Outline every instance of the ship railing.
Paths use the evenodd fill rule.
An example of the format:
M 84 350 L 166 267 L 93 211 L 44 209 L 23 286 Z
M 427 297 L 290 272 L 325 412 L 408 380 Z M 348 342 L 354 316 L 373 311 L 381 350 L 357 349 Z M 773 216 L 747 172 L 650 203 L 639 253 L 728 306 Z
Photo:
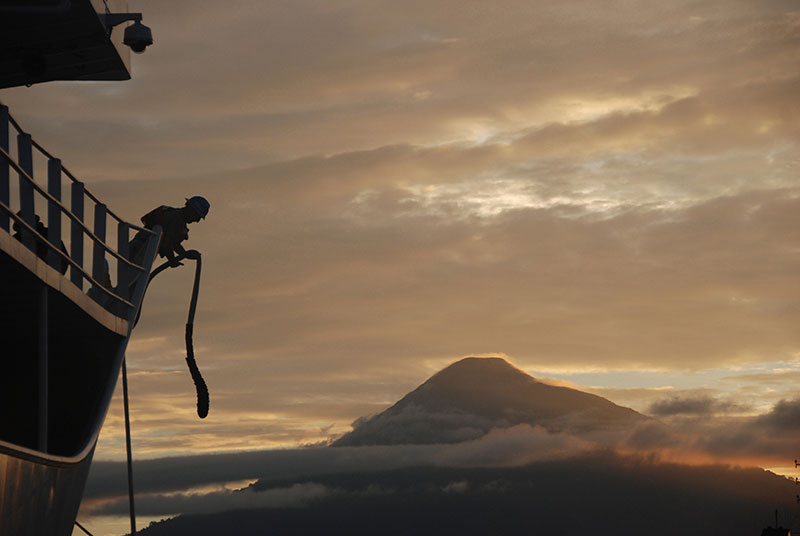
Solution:
M 131 300 L 132 283 L 148 269 L 130 257 L 131 232 L 144 233 L 145 243 L 157 235 L 152 231 L 125 221 L 114 213 L 62 164 L 60 159 L 53 156 L 31 137 L 10 114 L 7 106 L 0 103 L 0 230 L 11 234 L 54 269 L 59 271 L 79 289 L 84 293 L 84 280 L 89 285 L 85 292 L 91 299 L 118 317 L 129 318 L 135 307 Z M 68 207 L 62 195 L 64 181 L 70 186 L 70 199 Z M 46 188 L 35 179 L 45 174 L 46 169 Z M 62 233 L 65 220 L 69 226 L 69 233 Z M 12 169 L 18 176 L 18 181 L 11 181 Z M 109 234 L 109 220 L 112 228 Z

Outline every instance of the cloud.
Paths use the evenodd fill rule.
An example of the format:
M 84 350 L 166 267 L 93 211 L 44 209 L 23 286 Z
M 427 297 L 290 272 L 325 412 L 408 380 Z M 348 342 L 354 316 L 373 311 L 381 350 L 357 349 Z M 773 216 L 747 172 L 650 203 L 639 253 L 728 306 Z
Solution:
M 645 140 L 653 146 L 664 136 L 678 143 L 686 132 L 681 149 L 696 150 L 749 132 L 751 123 L 734 121 L 735 128 L 725 128 L 729 117 L 755 117 L 766 109 L 770 120 L 762 124 L 792 125 L 789 117 L 778 112 L 783 105 L 792 108 L 792 88 L 775 89 L 767 99 L 726 97 L 758 84 L 780 86 L 786 73 L 794 73 L 791 36 L 796 15 L 779 4 L 727 3 L 724 13 L 709 3 L 676 2 L 662 9 L 638 9 L 626 2 L 607 2 L 603 9 L 594 5 L 532 6 L 513 0 L 491 10 L 475 1 L 456 7 L 447 2 L 398 8 L 390 2 L 358 2 L 342 6 L 296 6 L 252 5 L 228 11 L 206 2 L 193 8 L 201 15 L 188 20 L 180 1 L 145 13 L 159 44 L 134 61 L 134 78 L 125 84 L 57 84 L 7 90 L 3 97 L 35 118 L 38 133 L 49 122 L 60 153 L 71 154 L 92 176 L 167 177 L 184 168 L 189 174 L 263 164 L 268 161 L 317 154 L 331 154 L 404 143 L 429 146 L 455 140 L 474 139 L 482 131 L 507 133 L 646 108 L 698 94 L 704 105 L 672 114 L 664 130 L 638 124 L 604 129 L 588 125 L 589 140 L 576 148 L 593 148 L 599 139 L 590 132 L 610 136 L 608 146 L 627 133 L 626 141 Z M 95 105 L 90 117 L 74 104 L 89 100 Z M 708 118 L 717 120 L 714 128 L 702 128 Z M 133 147 L 128 157 L 114 147 Z M 625 13 L 625 17 L 609 17 L 606 13 Z M 787 133 L 780 127 L 770 133 Z
M 138 427 L 137 450 L 144 455 L 248 449 L 322 441 L 345 431 L 354 418 L 385 408 L 435 371 L 428 364 L 481 353 L 507 353 L 528 369 L 547 366 L 687 370 L 739 365 L 793 356 L 798 349 L 796 297 L 798 202 L 796 183 L 797 126 L 796 9 L 786 2 L 672 2 L 658 6 L 622 0 L 532 6 L 524 1 L 396 4 L 358 0 L 340 4 L 239 3 L 235 9 L 212 2 L 143 3 L 142 10 L 158 44 L 134 60 L 134 79 L 125 83 L 58 83 L 3 90 L 2 99 L 25 127 L 118 213 L 133 221 L 157 204 L 179 204 L 187 195 L 202 194 L 213 201 L 210 218 L 192 227 L 190 244 L 204 252 L 204 274 L 195 331 L 196 356 L 211 390 L 211 416 L 202 423 L 192 420 L 193 392 L 183 368 L 183 325 L 192 281 L 189 269 L 170 271 L 155 280 L 134 338 L 151 341 L 128 352 L 130 371 L 162 371 L 161 375 L 139 375 L 131 386 Z M 122 457 L 122 439 L 115 438 L 107 457 Z
M 340 178 L 346 189 L 349 165 L 335 175 L 330 186 L 311 170 L 289 168 L 291 180 L 272 182 L 276 171 L 232 176 L 226 187 L 198 184 L 163 187 L 167 200 L 202 191 L 212 198 L 212 217 L 192 228 L 190 242 L 204 251 L 204 270 L 195 331 L 195 353 L 211 390 L 211 421 L 191 421 L 194 394 L 183 364 L 183 325 L 191 287 L 191 271 L 169 271 L 154 281 L 135 337 L 164 341 L 159 348 L 131 348 L 130 371 L 172 368 L 174 375 L 139 377 L 132 389 L 141 428 L 170 429 L 171 437 L 141 435 L 140 449 L 158 453 L 178 436 L 183 447 L 211 450 L 257 448 L 266 440 L 285 445 L 325 440 L 326 434 L 304 432 L 337 423 L 330 433 L 343 433 L 356 416 L 380 412 L 436 371 L 423 362 L 503 350 L 528 369 L 558 363 L 569 366 L 700 368 L 745 363 L 763 356 L 790 355 L 797 342 L 793 322 L 797 302 L 789 290 L 799 267 L 791 246 L 799 212 L 796 191 L 754 192 L 719 199 L 680 212 L 640 209 L 599 220 L 590 216 L 563 218 L 559 207 L 515 209 L 488 219 L 430 214 L 421 203 L 405 202 L 401 190 L 383 190 L 379 197 L 361 202 L 354 215 L 341 210 L 362 186 L 341 192 L 334 186 Z M 381 168 L 396 157 L 391 153 L 354 157 L 353 169 Z M 303 198 L 298 185 L 306 180 L 318 189 L 319 197 Z
M 363 201 L 354 216 L 342 211 L 360 186 L 342 194 L 309 171 L 298 170 L 291 180 L 272 183 L 272 170 L 264 178 L 244 174 L 227 182 L 231 194 L 211 189 L 212 215 L 225 225 L 212 226 L 213 218 L 196 225 L 190 241 L 205 252 L 201 295 L 195 325 L 195 353 L 211 390 L 211 421 L 200 423 L 177 416 L 179 407 L 193 412 L 193 389 L 183 368 L 183 326 L 191 285 L 191 272 L 167 272 L 154 281 L 135 337 L 166 341 L 160 348 L 131 349 L 130 370 L 175 369 L 174 376 L 137 378 L 134 410 L 157 419 L 139 425 L 181 430 L 182 444 L 209 450 L 256 448 L 262 441 L 318 441 L 328 436 L 302 433 L 304 421 L 315 430 L 337 422 L 331 433 L 342 433 L 358 415 L 374 414 L 393 403 L 435 371 L 423 362 L 503 350 L 528 369 L 558 363 L 569 366 L 700 368 L 748 363 L 762 356 L 790 355 L 797 342 L 793 321 L 797 307 L 790 290 L 799 267 L 791 245 L 799 211 L 796 190 L 748 193 L 719 199 L 682 211 L 636 209 L 603 220 L 588 216 L 564 218 L 558 208 L 521 208 L 491 218 L 461 217 L 457 219 L 429 213 L 421 203 L 403 202 L 400 190 L 385 190 L 372 201 Z M 382 167 L 387 154 L 355 157 L 355 166 Z M 318 188 L 319 198 L 302 198 L 298 184 L 306 181 Z M 174 187 L 174 198 L 204 189 L 197 184 Z M 347 185 L 348 166 L 334 177 Z M 229 439 L 208 442 L 211 430 Z M 251 185 L 261 193 L 248 200 Z M 327 205 L 324 199 L 347 198 Z
M 782 401 L 766 414 L 755 417 L 720 417 L 708 412 L 710 404 L 701 404 L 703 399 L 673 400 L 673 406 L 662 422 L 648 421 L 628 430 L 596 431 L 580 437 L 564 433 L 552 434 L 540 427 L 519 425 L 508 428 L 494 428 L 480 438 L 453 444 L 314 448 L 181 457 L 139 461 L 136 465 L 137 512 L 149 516 L 220 512 L 236 509 L 287 508 L 308 507 L 330 500 L 360 501 L 367 497 L 382 497 L 406 493 L 405 484 L 395 483 L 393 477 L 375 476 L 389 473 L 406 474 L 413 481 L 412 472 L 484 470 L 482 478 L 493 473 L 487 469 L 542 467 L 618 451 L 652 460 L 661 459 L 679 463 L 702 464 L 767 465 L 791 458 L 800 436 L 793 427 L 796 423 L 797 401 Z M 120 515 L 126 512 L 124 462 L 96 462 L 92 468 L 82 515 Z M 509 482 L 499 475 L 486 481 L 465 477 L 463 473 L 456 473 L 434 485 L 424 479 L 421 483 L 446 495 L 462 495 L 509 490 Z M 219 488 L 232 480 L 258 480 L 257 484 L 238 491 Z
M 288 487 L 256 492 L 250 488 L 203 493 L 146 494 L 137 496 L 136 501 L 137 514 L 148 516 L 167 516 L 179 514 L 205 514 L 242 509 L 265 508 L 294 508 L 306 506 L 310 503 L 329 497 L 337 492 L 319 484 L 309 482 L 294 484 Z M 102 503 L 96 508 L 91 510 L 92 515 L 127 515 L 129 506 L 127 497 Z
M 769 413 L 761 417 L 707 417 L 643 423 L 628 431 L 596 432 L 580 437 L 564 433 L 552 434 L 539 427 L 519 425 L 508 428 L 495 428 L 483 437 L 455 444 L 311 448 L 181 457 L 137 461 L 135 469 L 138 494 L 172 496 L 158 515 L 182 511 L 175 506 L 188 499 L 186 490 L 220 485 L 232 481 L 263 479 L 278 487 L 302 475 L 330 475 L 364 471 L 382 471 L 424 466 L 443 467 L 514 467 L 584 455 L 597 449 L 609 448 L 645 454 L 655 454 L 672 460 L 746 464 L 757 463 L 768 465 L 792 456 L 800 436 L 792 431 L 792 402 L 780 403 Z M 86 492 L 87 508 L 115 509 L 107 499 L 125 496 L 124 462 L 101 462 L 93 464 Z M 223 490 L 215 492 L 209 499 L 218 498 L 221 505 L 245 504 L 249 497 Z
M 670 459 L 711 461 L 746 465 L 777 466 L 794 457 L 793 453 L 800 438 L 800 432 L 797 428 L 798 401 L 781 400 L 769 412 L 755 416 L 727 416 L 718 407 L 718 401 L 701 398 L 667 400 L 653 406 L 662 411 L 659 422 L 647 423 L 638 427 L 626 437 L 613 444 L 621 449 L 642 452 L 656 452 Z M 724 403 L 723 410 L 730 409 Z
M 422 407 L 412 404 L 390 415 L 382 414 L 369 419 L 359 419 L 353 423 L 353 443 L 342 443 L 343 445 L 368 443 L 379 444 L 398 444 L 453 443 L 478 438 L 485 435 L 494 424 L 490 418 L 459 412 L 434 412 Z M 359 437 L 367 438 L 359 441 Z
M 437 464 L 443 466 L 491 467 L 518 466 L 539 461 L 564 458 L 588 451 L 594 447 L 593 443 L 568 434 L 550 433 L 543 428 L 523 424 L 505 428 L 494 428 L 480 439 L 458 443 L 448 448 L 442 448 L 434 458 Z
M 456 493 L 461 494 L 466 493 L 469 489 L 469 482 L 464 480 L 459 481 L 451 482 L 443 487 L 442 491 L 445 493 Z
M 735 403 L 728 401 L 723 401 L 707 396 L 701 396 L 697 397 L 684 397 L 686 398 L 673 397 L 657 401 L 652 404 L 649 409 L 650 414 L 661 417 L 679 415 L 685 415 L 700 416 L 739 411 L 743 408 Z
M 763 386 L 779 386 L 787 384 L 792 385 L 796 383 L 800 378 L 800 371 L 794 370 L 774 370 L 769 372 L 732 375 L 722 379 L 733 382 L 751 382 Z M 792 363 L 792 368 L 796 368 L 797 363 Z
M 667 449 L 680 446 L 682 442 L 681 437 L 677 434 L 675 430 L 659 422 L 647 422 L 636 427 L 624 440 L 619 443 L 619 446 L 631 448 L 637 451 L 648 452 L 662 452 Z
M 149 527 L 144 534 L 211 534 L 227 527 L 230 534 L 249 534 L 264 526 L 282 532 L 374 534 L 378 532 L 392 534 L 441 532 L 443 526 L 460 534 L 484 533 L 491 529 L 509 535 L 533 527 L 555 533 L 578 507 L 584 515 L 575 517 L 569 526 L 584 532 L 593 528 L 603 533 L 635 530 L 650 522 L 656 534 L 673 534 L 676 527 L 722 528 L 733 533 L 765 524 L 758 513 L 779 508 L 783 517 L 793 509 L 792 482 L 761 470 L 713 466 L 695 467 L 661 462 L 652 457 L 620 456 L 604 450 L 564 459 L 511 468 L 456 468 L 414 467 L 401 470 L 362 471 L 315 476 L 318 485 L 337 490 L 308 502 L 303 508 L 263 508 L 197 516 L 184 516 Z M 266 494 L 286 487 L 278 481 L 261 480 L 246 491 L 253 495 Z
M 481 438 L 449 445 L 419 445 L 356 447 L 322 447 L 186 456 L 136 461 L 136 479 L 137 491 L 145 494 L 168 493 L 211 485 L 220 485 L 228 482 L 260 478 L 276 480 L 290 478 L 303 474 L 331 474 L 340 472 L 386 470 L 423 465 L 446 466 L 510 466 L 572 455 L 586 450 L 590 444 L 565 434 L 550 434 L 540 427 L 533 428 L 528 425 L 520 425 L 509 428 L 493 430 Z M 124 495 L 126 463 L 100 461 L 93 463 L 85 495 L 91 500 Z
M 782 400 L 768 413 L 757 418 L 756 423 L 770 428 L 774 433 L 790 435 L 798 435 L 800 432 L 800 400 Z

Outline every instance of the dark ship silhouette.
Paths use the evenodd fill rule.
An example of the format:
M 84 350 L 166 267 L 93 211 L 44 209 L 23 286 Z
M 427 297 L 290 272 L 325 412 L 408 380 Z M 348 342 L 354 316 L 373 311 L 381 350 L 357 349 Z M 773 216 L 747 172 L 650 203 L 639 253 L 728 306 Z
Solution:
M 3 279 L 0 289 L 0 445 L 0 535 L 71 535 L 97 439 L 117 381 L 136 314 L 140 307 L 160 237 L 160 227 L 153 232 L 124 221 L 95 196 L 57 158 L 46 151 L 0 104 L 0 273 Z M 109 0 L 14 0 L 0 4 L 0 89 L 55 80 L 124 80 L 130 78 L 129 50 L 122 45 L 122 33 L 110 31 L 120 20 L 131 20 L 126 3 Z M 146 253 L 133 263 L 128 257 L 128 244 L 134 231 L 146 233 Z M 113 20 L 110 7 L 123 12 Z

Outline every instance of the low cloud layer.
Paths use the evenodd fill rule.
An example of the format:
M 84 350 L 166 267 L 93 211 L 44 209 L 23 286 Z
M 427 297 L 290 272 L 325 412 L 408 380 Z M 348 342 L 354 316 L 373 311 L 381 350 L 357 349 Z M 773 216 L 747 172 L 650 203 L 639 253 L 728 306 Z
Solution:
M 782 401 L 769 413 L 756 417 L 718 417 L 682 411 L 666 420 L 644 422 L 630 429 L 596 430 L 579 436 L 563 433 L 550 433 L 542 428 L 525 425 L 493 429 L 483 437 L 452 444 L 353 447 L 325 447 L 169 458 L 139 461 L 136 465 L 137 492 L 144 498 L 137 503 L 137 511 L 149 516 L 246 508 L 283 508 L 297 506 L 338 493 L 337 489 L 303 478 L 397 470 L 422 467 L 458 468 L 486 468 L 517 467 L 589 455 L 596 451 L 612 450 L 689 464 L 706 463 L 765 466 L 785 464 L 793 456 L 800 437 L 795 414 L 800 406 L 800 401 Z M 126 508 L 124 462 L 97 462 L 92 466 L 83 513 L 94 515 L 120 515 Z M 213 489 L 229 482 L 243 480 L 272 482 L 269 493 L 252 495 L 253 490 Z M 455 484 L 450 491 L 461 489 Z
M 441 466 L 516 466 L 536 461 L 556 459 L 582 452 L 593 446 L 589 443 L 567 435 L 551 434 L 542 429 L 522 425 L 504 429 L 495 429 L 481 439 L 448 445 L 416 445 L 369 447 L 322 447 L 168 458 L 141 461 L 136 463 L 136 476 L 137 490 L 142 493 L 167 493 L 210 485 L 220 485 L 228 482 L 262 478 L 275 479 L 288 479 L 304 474 L 325 474 L 383 470 L 424 465 Z M 86 492 L 87 499 L 92 500 L 125 495 L 125 464 L 121 462 L 94 462 Z
M 757 423 L 769 429 L 776 434 L 783 433 L 787 435 L 796 434 L 800 432 L 800 399 L 793 400 L 781 400 L 768 414 L 761 416 L 756 419 Z
M 782 400 L 767 413 L 752 417 L 738 417 L 724 416 L 728 408 L 723 402 L 721 413 L 719 409 L 720 403 L 703 399 L 678 400 L 672 399 L 654 406 L 662 411 L 662 422 L 649 424 L 638 429 L 620 446 L 643 450 L 659 451 L 677 459 L 699 459 L 767 466 L 787 466 L 794 457 L 793 453 L 800 439 L 800 430 L 797 419 L 800 408 L 800 400 Z M 711 412 L 716 406 L 717 416 Z
M 688 397 L 684 398 L 674 397 L 657 401 L 650 406 L 648 413 L 658 417 L 666 417 L 679 415 L 700 416 L 708 416 L 740 411 L 744 408 L 733 402 L 719 400 L 709 396 L 700 396 L 698 397 Z
M 218 513 L 231 510 L 263 508 L 293 508 L 306 506 L 311 502 L 327 498 L 337 492 L 314 482 L 294 484 L 284 488 L 274 488 L 257 493 L 249 488 L 201 493 L 143 494 L 136 499 L 136 509 L 142 516 L 165 516 Z M 125 516 L 128 512 L 129 505 L 127 498 L 105 502 L 90 510 L 92 515 Z
M 172 496 L 153 497 L 143 501 L 146 513 L 156 516 L 170 508 L 184 507 L 193 512 L 207 507 L 202 516 L 188 515 L 151 525 L 143 534 L 214 534 L 224 529 L 230 534 L 251 534 L 266 526 L 277 532 L 371 534 L 439 533 L 444 530 L 467 534 L 482 534 L 495 529 L 506 535 L 537 529 L 555 532 L 571 514 L 569 528 L 583 532 L 593 529 L 602 533 L 627 532 L 650 523 L 654 534 L 671 534 L 687 526 L 707 532 L 722 528 L 728 534 L 749 534 L 768 523 L 775 508 L 784 520 L 794 507 L 790 481 L 758 469 L 741 469 L 719 466 L 696 467 L 660 462 L 653 457 L 620 456 L 608 451 L 597 451 L 510 468 L 478 468 L 418 466 L 394 470 L 361 470 L 331 474 L 306 473 L 293 478 L 264 479 L 239 492 L 191 498 Z M 124 513 L 124 500 L 103 510 L 107 513 Z M 214 499 L 238 509 L 220 513 Z

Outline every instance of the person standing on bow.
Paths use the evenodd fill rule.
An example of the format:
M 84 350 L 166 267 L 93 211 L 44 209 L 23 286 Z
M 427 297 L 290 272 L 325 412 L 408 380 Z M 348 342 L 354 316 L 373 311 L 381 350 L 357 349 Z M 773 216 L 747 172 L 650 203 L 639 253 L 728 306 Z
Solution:
M 188 238 L 188 224 L 200 221 L 206 217 L 209 211 L 210 204 L 204 197 L 196 196 L 187 199 L 184 207 L 176 208 L 164 205 L 160 206 L 143 216 L 141 220 L 145 228 L 151 230 L 160 225 L 162 229 L 162 236 L 158 251 L 159 255 L 167 259 L 171 267 L 181 266 L 180 258 L 186 257 L 186 252 L 181 243 Z M 140 231 L 130 243 L 130 257 L 134 262 L 146 243 L 147 239 L 144 233 Z

